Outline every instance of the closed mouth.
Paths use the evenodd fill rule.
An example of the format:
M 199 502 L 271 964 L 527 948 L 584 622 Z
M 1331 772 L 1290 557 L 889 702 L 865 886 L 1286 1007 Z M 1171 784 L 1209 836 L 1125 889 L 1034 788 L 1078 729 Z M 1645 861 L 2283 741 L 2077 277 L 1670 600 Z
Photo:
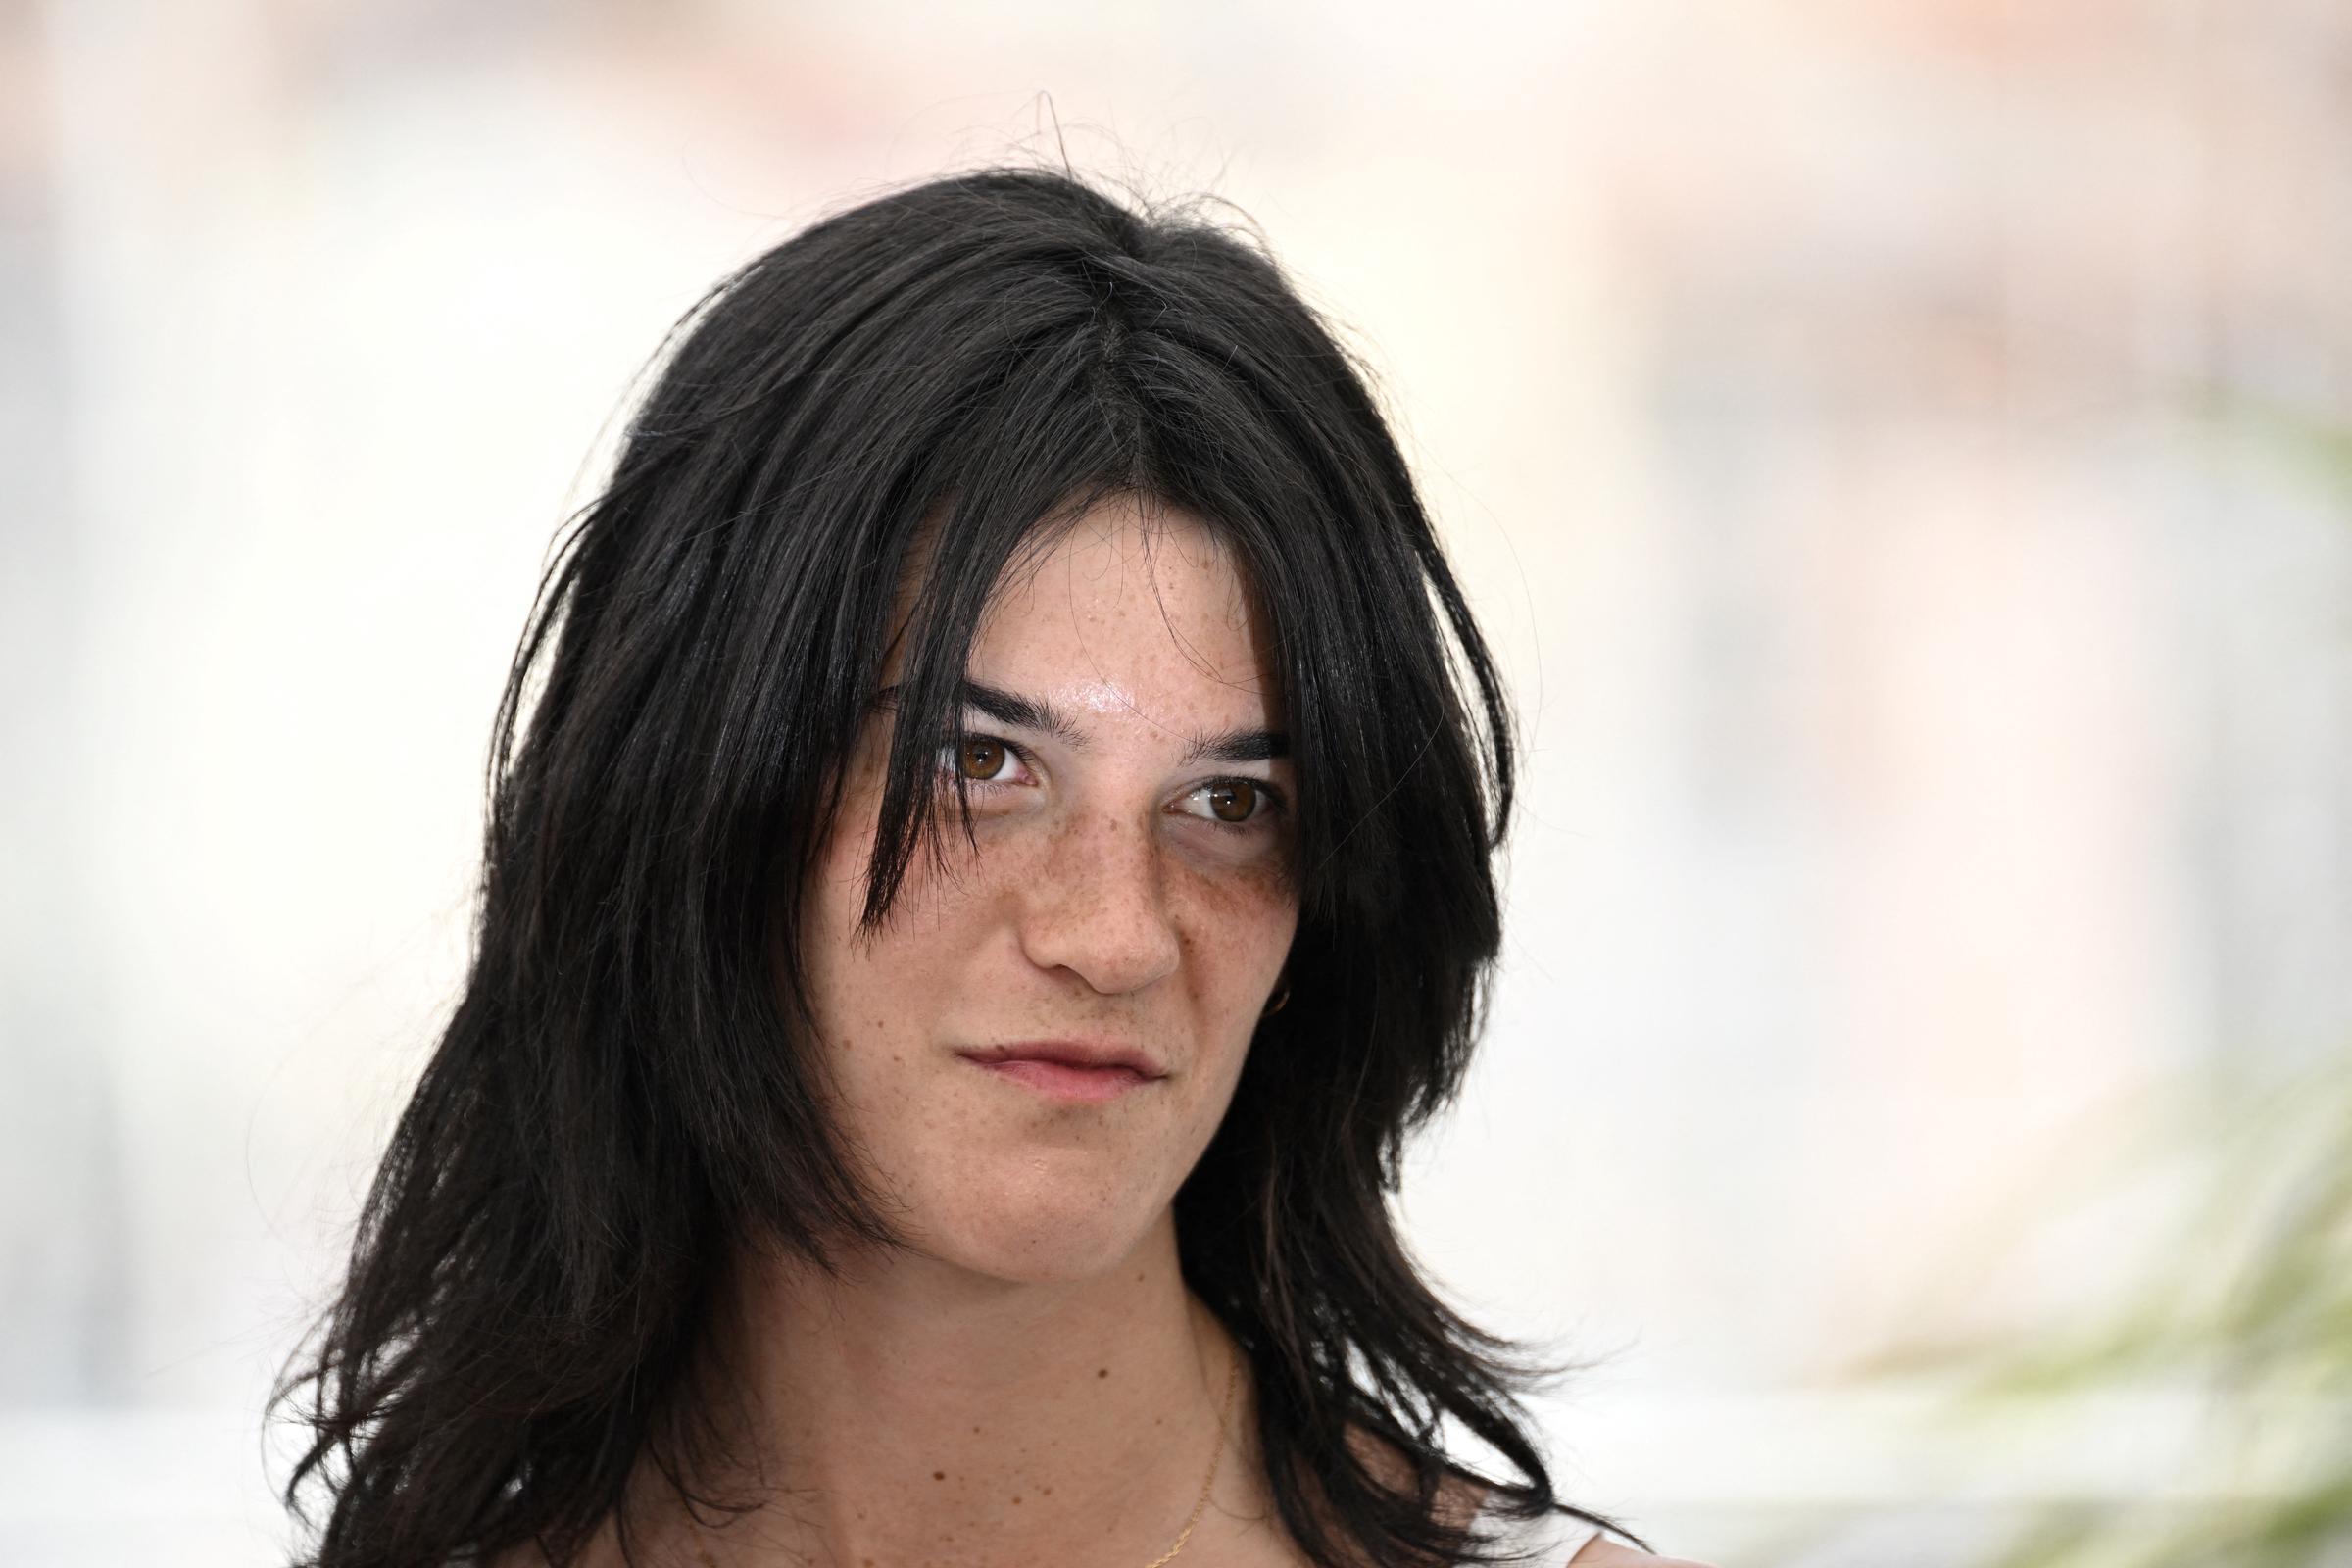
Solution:
M 1064 1040 L 1016 1042 L 969 1049 L 957 1053 L 981 1065 L 992 1066 L 1015 1062 L 1028 1062 L 1076 1070 L 1122 1072 L 1149 1082 L 1167 1075 L 1140 1050 L 1115 1043 Z
M 1124 1065 L 1078 1065 L 1031 1056 L 1005 1055 L 988 1061 L 967 1054 L 966 1059 L 997 1080 L 1058 1102 L 1091 1103 L 1105 1102 L 1135 1091 L 1146 1090 L 1158 1080 Z

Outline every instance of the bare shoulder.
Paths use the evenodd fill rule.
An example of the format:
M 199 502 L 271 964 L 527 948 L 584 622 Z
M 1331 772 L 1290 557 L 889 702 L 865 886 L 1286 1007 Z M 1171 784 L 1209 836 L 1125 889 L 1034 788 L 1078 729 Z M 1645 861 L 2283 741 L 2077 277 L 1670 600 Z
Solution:
M 1571 1559 L 1572 1568 L 1710 1568 L 1710 1566 L 1684 1559 L 1664 1558 L 1596 1537 Z
M 1686 1559 L 1661 1557 L 1595 1536 L 1570 1560 L 1571 1568 L 1711 1568 L 1713 1566 Z M 1454 1526 L 1466 1525 L 1481 1510 L 1488 1488 L 1450 1476 L 1440 1483 L 1436 1516 Z M 1350 1428 L 1348 1439 L 1382 1482 L 1401 1489 L 1409 1476 L 1401 1455 L 1382 1440 L 1359 1428 Z

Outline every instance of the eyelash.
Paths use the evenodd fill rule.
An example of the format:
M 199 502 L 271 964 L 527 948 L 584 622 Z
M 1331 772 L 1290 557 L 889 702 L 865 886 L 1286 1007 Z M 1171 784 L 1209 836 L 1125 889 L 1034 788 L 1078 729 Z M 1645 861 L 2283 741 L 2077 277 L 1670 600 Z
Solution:
M 1210 778 L 1195 788 L 1188 796 L 1222 786 L 1243 785 L 1256 791 L 1264 806 L 1243 821 L 1229 822 L 1215 816 L 1189 812 L 1182 813 L 1229 830 L 1240 831 L 1262 826 L 1289 809 L 1289 801 L 1278 787 L 1264 780 L 1247 777 Z M 1034 759 L 1025 748 L 1002 736 L 975 731 L 966 733 L 961 742 L 982 741 L 1004 748 L 1006 754 L 1026 767 L 1034 768 Z M 950 787 L 957 775 L 956 761 L 951 755 L 960 742 L 951 741 L 941 745 L 939 773 Z M 1009 786 L 998 780 L 965 778 L 966 785 L 981 791 Z

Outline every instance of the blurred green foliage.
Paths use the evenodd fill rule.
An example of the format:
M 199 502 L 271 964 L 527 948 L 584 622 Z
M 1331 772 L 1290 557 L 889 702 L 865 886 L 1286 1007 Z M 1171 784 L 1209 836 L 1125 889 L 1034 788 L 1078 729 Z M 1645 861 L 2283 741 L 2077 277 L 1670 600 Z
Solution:
M 2311 1568 L 2352 1562 L 2352 1062 L 2337 1060 L 2280 1083 L 2249 1088 L 2212 1081 L 2207 1111 L 2213 1176 L 2154 1271 L 2109 1311 L 2069 1335 L 1986 1360 L 1966 1397 L 1986 1403 L 2025 1395 L 2058 1396 L 2123 1388 L 2194 1384 L 2206 1395 L 2199 1456 L 2186 1474 L 2151 1477 L 2151 1485 L 2204 1498 L 2182 1507 L 2056 1505 L 2039 1513 L 1990 1560 L 1988 1568 Z
M 1927 1370 L 1961 1375 L 1956 1416 L 1993 1423 L 2021 1397 L 2055 1399 L 2152 1389 L 2196 1391 L 2201 1418 L 2190 1462 L 2180 1472 L 2148 1476 L 2147 1495 L 2121 1505 L 2109 1498 L 2055 1501 L 2035 1508 L 1982 1563 L 1990 1568 L 2352 1568 L 2352 1049 L 2314 1066 L 2267 1074 L 2224 1058 L 2171 1085 L 2171 1113 L 2146 1128 L 2135 1159 L 2180 1158 L 2197 1175 L 2193 1198 L 2133 1281 L 2082 1320 L 2021 1346 L 2018 1341 L 1892 1349 L 1857 1369 L 1861 1377 Z M 2279 462 L 2295 479 L 2330 491 L 2352 522 L 2352 430 L 2271 407 L 2235 403 L 2204 410 L 2214 435 Z

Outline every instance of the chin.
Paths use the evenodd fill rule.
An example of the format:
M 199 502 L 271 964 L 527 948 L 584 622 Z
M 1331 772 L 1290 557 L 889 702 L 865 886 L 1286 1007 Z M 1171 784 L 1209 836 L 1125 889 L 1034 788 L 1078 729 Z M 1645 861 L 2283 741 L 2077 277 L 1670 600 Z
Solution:
M 1042 1192 L 1034 1180 L 964 1191 L 932 1222 L 923 1226 L 924 1250 L 942 1261 L 970 1272 L 1012 1283 L 1068 1284 L 1095 1278 L 1121 1266 L 1146 1240 L 1167 1205 L 1166 1200 L 1147 1200 L 1132 1192 L 1065 1181 Z

